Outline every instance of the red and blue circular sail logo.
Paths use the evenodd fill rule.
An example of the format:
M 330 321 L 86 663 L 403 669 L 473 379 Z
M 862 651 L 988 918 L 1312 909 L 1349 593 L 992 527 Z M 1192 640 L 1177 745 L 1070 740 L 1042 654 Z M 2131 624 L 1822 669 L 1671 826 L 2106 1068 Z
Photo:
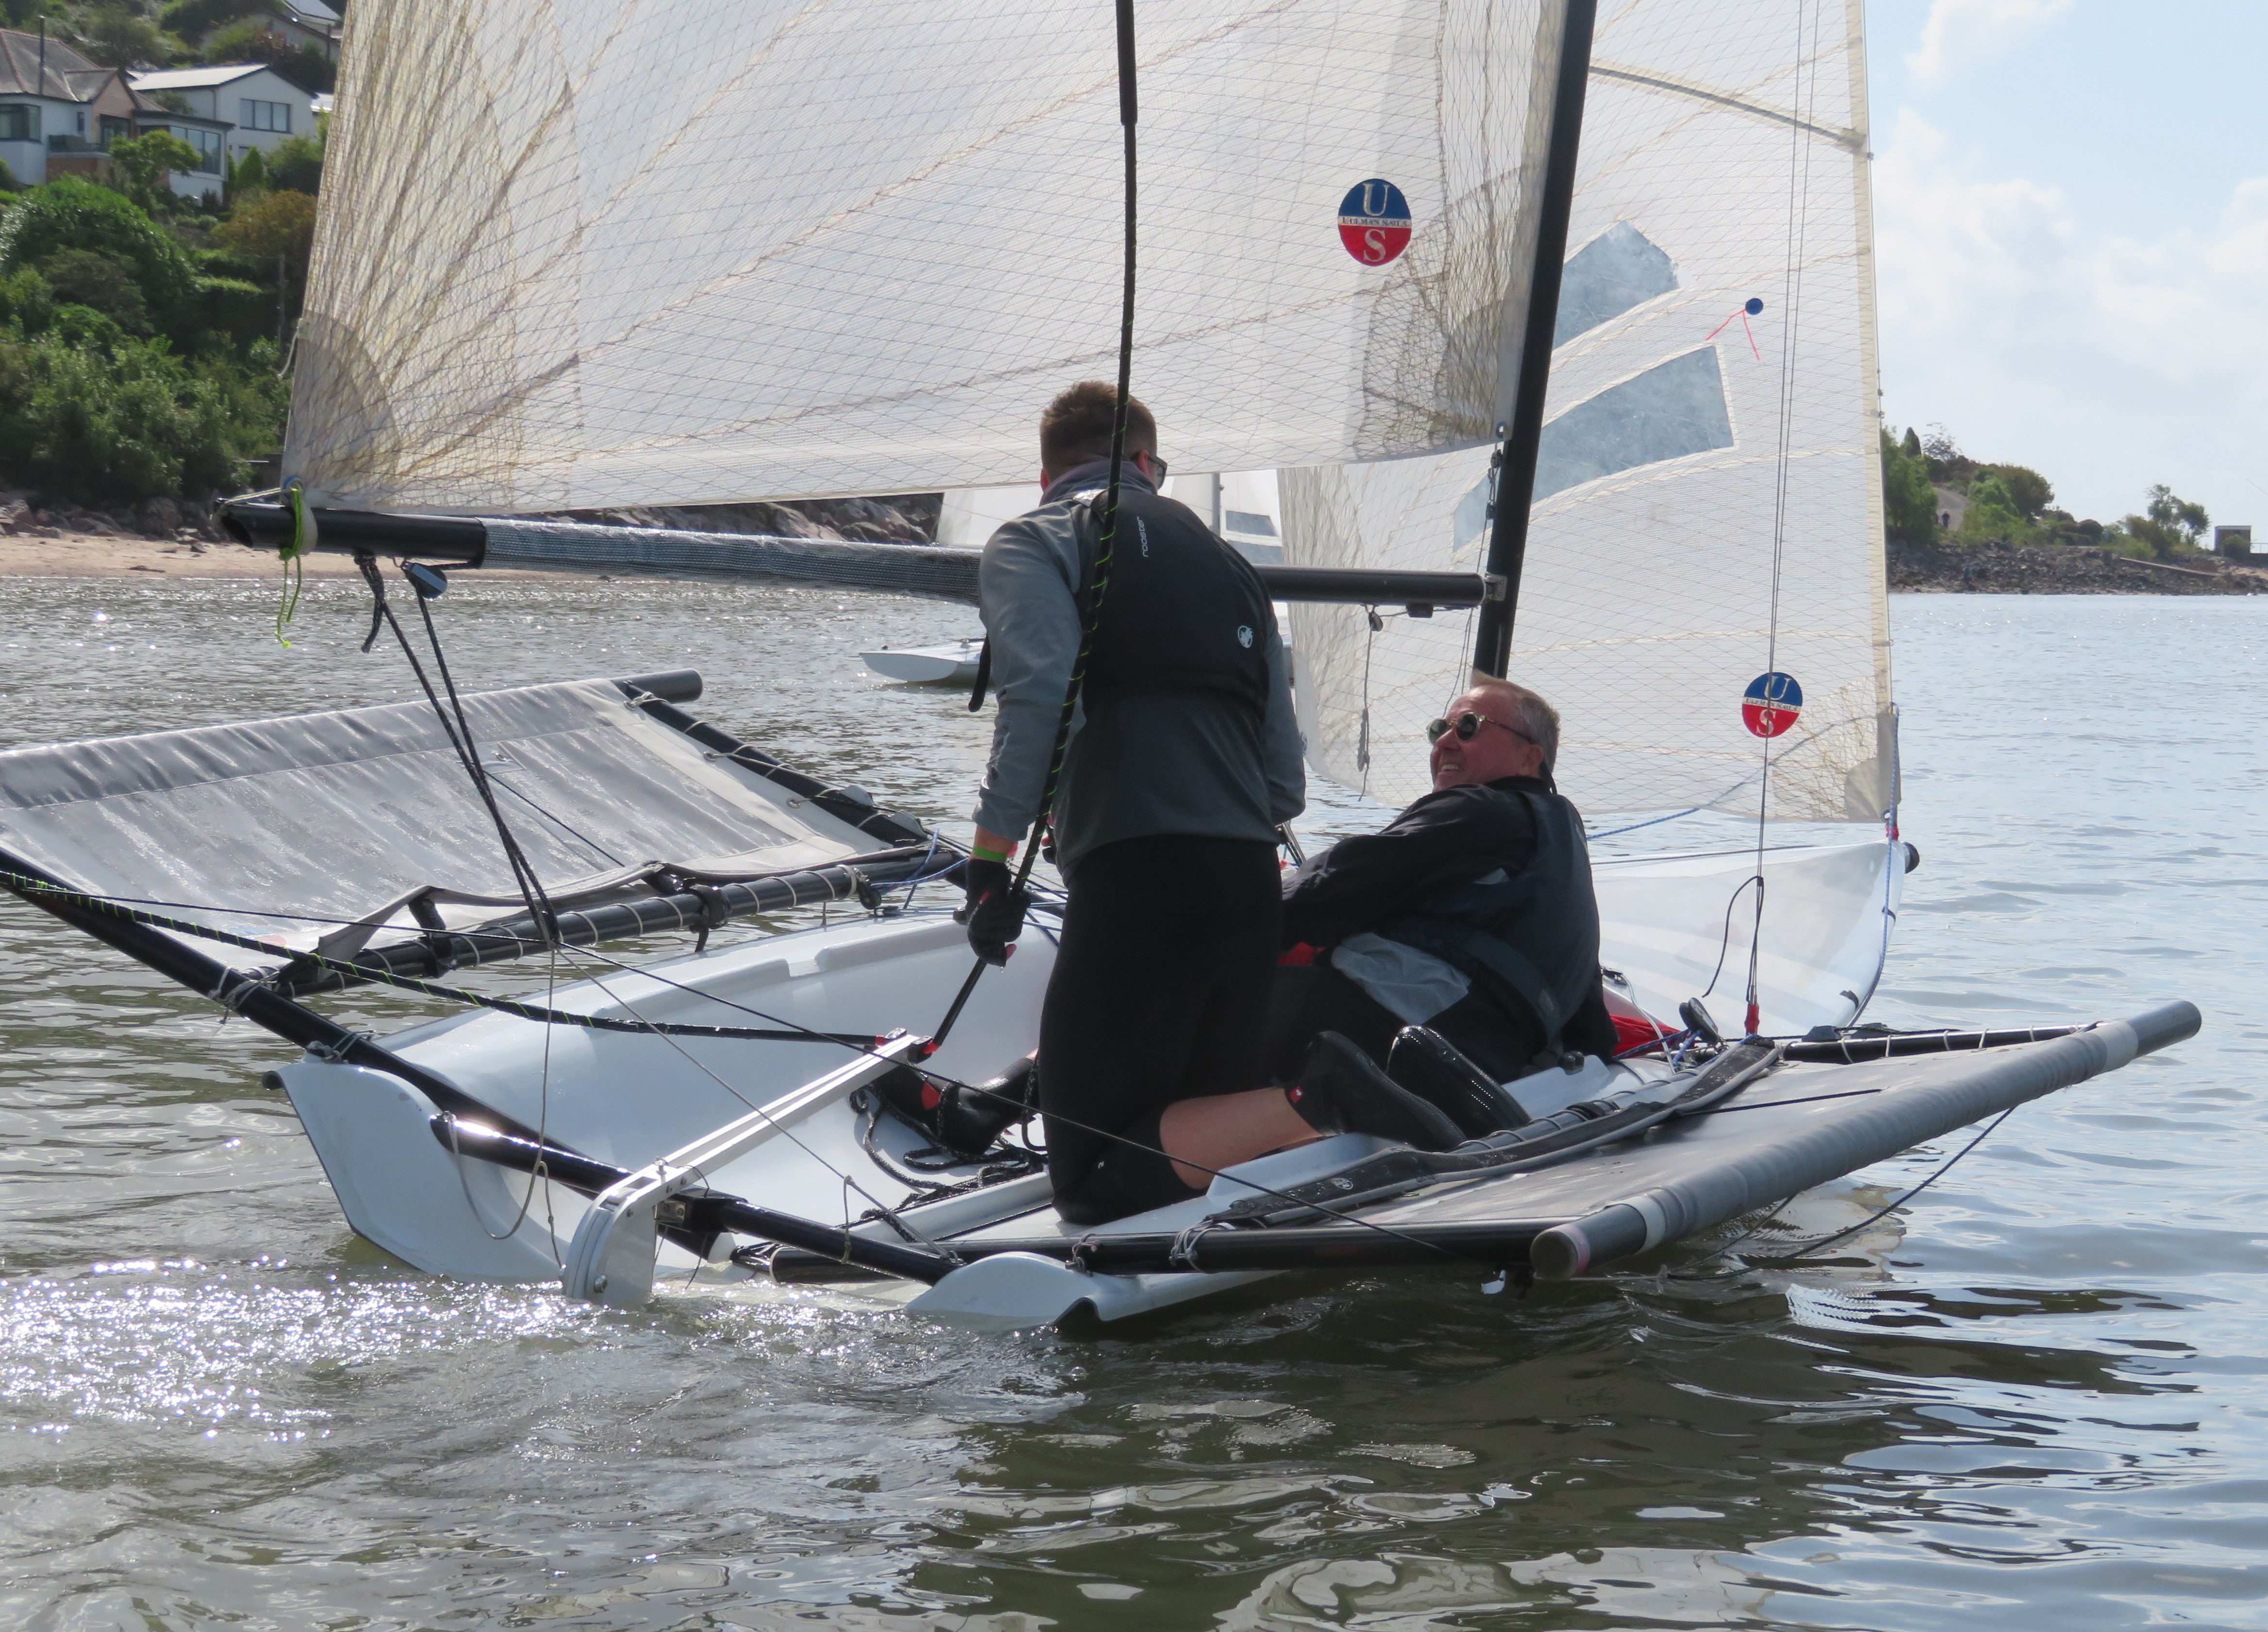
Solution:
M 1339 233 L 1349 254 L 1366 265 L 1382 266 L 1395 260 L 1406 247 L 1411 236 L 1412 218 L 1406 199 L 1396 185 L 1375 177 L 1356 184 L 1343 199 L 1339 218 Z
M 1741 710 L 1747 729 L 1761 738 L 1772 739 L 1787 731 L 1799 719 L 1802 705 L 1801 687 L 1792 676 L 1776 670 L 1757 676 L 1746 689 Z

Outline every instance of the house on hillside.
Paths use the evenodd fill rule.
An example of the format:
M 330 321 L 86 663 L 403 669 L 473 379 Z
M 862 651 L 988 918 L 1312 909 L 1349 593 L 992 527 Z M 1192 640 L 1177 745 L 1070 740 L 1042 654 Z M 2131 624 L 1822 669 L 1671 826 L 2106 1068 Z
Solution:
M 218 34 L 248 19 L 257 21 L 270 33 L 294 48 L 313 48 L 333 62 L 337 61 L 342 21 L 340 12 L 323 0 L 266 0 L 266 4 L 252 4 L 232 15 L 224 15 L 191 42 L 202 49 Z
M 107 170 L 107 150 L 113 141 L 141 134 L 145 121 L 165 117 L 157 101 L 135 91 L 123 71 L 99 66 L 56 40 L 20 31 L 0 30 L 0 155 L 20 184 L 38 184 L 63 173 L 102 176 Z
M 147 98 L 165 94 L 188 108 L 182 118 L 217 127 L 225 124 L 225 157 L 232 163 L 254 147 L 269 154 L 289 136 L 312 137 L 316 132 L 313 95 L 261 62 L 132 73 L 132 87 Z M 174 117 L 161 114 L 152 125 Z

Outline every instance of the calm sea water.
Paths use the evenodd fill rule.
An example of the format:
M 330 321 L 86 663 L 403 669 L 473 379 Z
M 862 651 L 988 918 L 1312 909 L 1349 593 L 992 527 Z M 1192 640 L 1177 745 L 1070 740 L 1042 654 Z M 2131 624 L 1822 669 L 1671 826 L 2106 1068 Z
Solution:
M 2027 1109 L 1870 1239 L 1871 1267 L 1737 1274 L 1697 1246 L 1656 1271 L 1494 1298 L 1456 1273 L 1299 1281 L 1126 1331 L 973 1338 L 822 1294 L 676 1299 L 636 1313 L 595 1312 L 541 1290 L 456 1288 L 406 1273 L 349 1237 L 290 1111 L 254 1085 L 283 1046 L 12 904 L 0 916 L 0 1627 L 32 1628 L 2109 1628 L 2268 1626 L 2268 1365 L 2259 1001 L 2268 868 L 2258 701 L 2268 670 L 2268 609 L 2249 602 L 1904 596 L 1893 602 L 1908 779 L 1905 831 L 1924 850 L 1875 1016 L 1904 1024 L 2098 1016 L 2187 995 L 2208 1015 L 2195 1042 Z M 589 582 L 462 585 L 444 602 L 453 660 L 468 685 L 698 666 L 711 677 L 703 713 L 784 754 L 930 816 L 962 814 L 985 731 L 951 697 L 888 690 L 860 676 L 858 646 L 961 632 L 966 613 L 788 593 Z M 0 744 L 13 745 L 402 697 L 399 658 L 359 656 L 360 591 L 314 588 L 289 652 L 269 636 L 273 584 L 12 581 L 0 602 Z M 1958 1141 L 1874 1169 L 1807 1205 L 1838 1218 L 1927 1174 Z M 422 1011 L 361 993 L 330 1006 L 384 1030 Z

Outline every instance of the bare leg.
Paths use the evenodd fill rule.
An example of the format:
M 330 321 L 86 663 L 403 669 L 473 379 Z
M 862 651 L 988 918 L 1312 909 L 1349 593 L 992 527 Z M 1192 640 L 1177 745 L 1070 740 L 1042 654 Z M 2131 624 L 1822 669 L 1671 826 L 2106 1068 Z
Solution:
M 1293 1109 L 1282 1089 L 1271 1088 L 1179 1101 L 1166 1108 L 1160 1123 L 1160 1146 L 1173 1160 L 1175 1176 L 1192 1188 L 1203 1190 L 1210 1182 L 1212 1172 L 1266 1154 L 1316 1141 L 1323 1136 Z

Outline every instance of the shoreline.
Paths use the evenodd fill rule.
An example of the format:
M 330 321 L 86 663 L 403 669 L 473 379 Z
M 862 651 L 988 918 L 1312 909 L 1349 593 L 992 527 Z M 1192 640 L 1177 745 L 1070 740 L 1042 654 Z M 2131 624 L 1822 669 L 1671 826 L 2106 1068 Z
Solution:
M 1984 594 L 2173 595 L 2268 594 L 2268 568 L 2239 567 L 2212 557 L 2199 557 L 2197 565 L 2150 562 L 2077 546 L 2021 548 L 1998 544 L 1977 550 L 1923 549 L 1893 542 L 1887 550 L 1887 589 L 1893 594 Z M 281 577 L 275 552 L 225 540 L 189 542 L 65 533 L 54 536 L 0 535 L 0 580 L 269 579 Z M 306 575 L 314 579 L 353 579 L 359 575 L 350 557 L 318 553 L 306 560 Z M 556 580 L 590 574 L 497 568 L 481 570 L 481 580 Z

